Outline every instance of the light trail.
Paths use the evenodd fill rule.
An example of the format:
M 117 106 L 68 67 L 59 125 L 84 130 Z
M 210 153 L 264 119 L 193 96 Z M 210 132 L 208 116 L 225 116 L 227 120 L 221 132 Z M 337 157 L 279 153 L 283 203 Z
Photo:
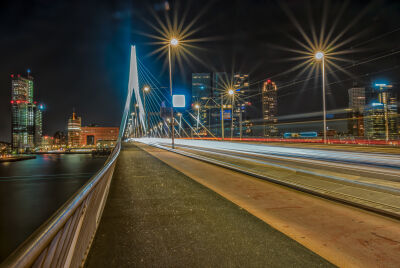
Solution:
M 363 165 L 371 167 L 378 167 L 385 168 L 400 169 L 400 156 L 392 154 L 371 153 L 329 150 L 319 149 L 309 149 L 289 147 L 270 146 L 259 144 L 238 143 L 232 142 L 225 142 L 202 140 L 183 140 L 181 139 L 176 141 L 177 145 L 191 146 L 200 148 L 215 149 L 226 151 L 228 154 L 238 152 L 249 154 L 250 153 L 254 153 L 262 155 L 270 155 L 295 158 L 302 158 L 340 163 Z M 169 140 L 165 139 L 142 138 L 137 141 L 149 144 L 155 143 L 164 144 L 169 144 Z

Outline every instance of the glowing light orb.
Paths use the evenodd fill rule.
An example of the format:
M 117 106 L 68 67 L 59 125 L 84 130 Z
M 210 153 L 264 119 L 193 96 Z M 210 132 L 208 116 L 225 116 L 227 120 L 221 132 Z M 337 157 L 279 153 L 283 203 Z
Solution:
M 320 60 L 324 57 L 324 53 L 320 51 L 315 54 L 315 58 L 318 60 Z
M 172 38 L 170 41 L 170 44 L 173 46 L 177 46 L 179 42 L 176 38 Z
M 234 93 L 234 92 L 231 88 L 228 92 L 229 95 L 233 95 Z

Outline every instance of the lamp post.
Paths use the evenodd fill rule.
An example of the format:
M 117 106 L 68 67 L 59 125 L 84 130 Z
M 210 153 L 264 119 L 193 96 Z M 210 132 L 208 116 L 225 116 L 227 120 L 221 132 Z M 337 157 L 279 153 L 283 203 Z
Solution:
M 326 129 L 327 131 L 326 120 L 326 105 L 325 86 L 325 59 L 324 61 L 325 56 L 323 52 L 321 51 L 319 51 L 315 53 L 315 59 L 318 61 L 322 61 L 322 88 L 323 106 L 323 132 L 324 136 L 323 140 L 325 145 L 327 142 L 327 134 Z
M 223 105 L 224 107 L 223 102 L 223 94 L 221 91 L 221 138 L 223 142 L 224 138 L 224 109 Z
M 171 131 L 172 147 L 174 150 L 174 122 L 173 109 L 172 96 L 173 98 L 172 89 L 172 75 L 171 56 L 171 46 L 172 46 L 176 47 L 179 43 L 179 41 L 175 38 L 171 38 L 171 39 L 168 45 L 168 51 L 169 67 L 169 71 L 170 87 L 171 105 Z
M 194 107 L 197 111 L 197 117 L 196 126 L 196 130 L 198 133 L 199 125 L 199 114 L 200 106 L 199 104 L 195 104 Z
M 179 133 L 179 136 L 181 136 L 181 130 L 182 126 L 181 123 L 182 117 L 182 113 L 178 113 L 177 115 L 179 116 L 179 131 L 178 129 Z
M 233 121 L 234 105 L 234 91 L 233 89 L 229 89 L 228 92 L 229 96 L 230 94 L 232 98 L 231 107 L 231 141 L 233 137 L 233 132 L 234 128 Z
M 135 109 L 136 125 L 136 137 L 139 137 L 140 133 L 139 134 L 140 129 L 138 128 L 140 128 L 138 114 L 137 110 L 138 106 L 137 102 L 135 105 Z
M 133 130 L 132 128 L 133 135 L 136 139 L 136 132 L 135 134 L 136 130 L 136 121 L 135 112 L 132 112 L 131 114 L 132 126 Z
M 146 95 L 149 91 L 151 89 L 147 86 L 146 85 L 143 89 L 144 103 L 144 111 L 146 116 L 147 126 L 146 132 L 146 136 L 148 136 L 149 130 L 148 132 L 149 125 L 149 121 L 148 112 L 146 110 Z

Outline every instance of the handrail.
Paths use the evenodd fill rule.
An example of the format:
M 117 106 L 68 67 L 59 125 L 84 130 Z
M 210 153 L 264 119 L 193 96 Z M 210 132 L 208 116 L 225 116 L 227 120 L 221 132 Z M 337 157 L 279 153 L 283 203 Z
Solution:
M 49 220 L 44 223 L 7 258 L 0 266 L 9 268 L 26 267 L 81 267 L 84 263 L 100 221 L 107 197 L 117 158 L 121 149 L 121 141 L 125 131 L 126 124 L 130 110 L 131 101 L 133 89 L 138 92 L 138 82 L 136 56 L 136 50 L 134 46 L 131 47 L 131 60 L 130 73 L 127 96 L 117 143 L 115 147 L 102 168 L 83 186 L 57 211 L 53 215 Z
M 68 239 L 61 240 L 57 239 L 57 243 L 53 243 L 55 237 L 60 236 L 60 232 L 64 231 L 67 224 L 75 216 L 82 219 L 84 212 L 77 216 L 77 212 L 82 212 L 82 205 L 86 205 L 85 209 L 89 208 L 86 203 L 93 193 L 93 190 L 104 190 L 98 193 L 104 198 L 99 199 L 99 204 L 103 203 L 101 210 L 104 206 L 105 191 L 108 191 L 108 187 L 99 187 L 95 188 L 101 182 L 107 186 L 109 186 L 116 161 L 121 149 L 121 142 L 119 141 L 104 165 L 88 182 L 77 191 L 75 195 L 68 200 L 59 210 L 55 212 L 51 218 L 43 224 L 0 265 L 2 267 L 29 267 L 41 263 L 40 268 L 50 256 L 52 260 L 47 263 L 59 264 L 53 266 L 64 267 L 70 267 L 72 257 L 70 252 L 74 250 L 71 246 L 72 239 L 77 235 L 70 235 Z M 96 224 L 94 224 L 89 237 L 86 241 L 78 241 L 86 245 L 85 251 L 81 254 L 83 258 L 77 262 L 83 263 L 87 250 L 91 243 L 98 225 L 98 216 L 91 220 L 96 220 Z M 64 247 L 70 245 L 67 250 L 69 254 L 60 251 L 63 256 L 58 256 L 47 254 L 55 248 Z M 70 230 L 71 224 L 68 224 L 68 232 L 77 234 L 81 229 L 76 223 L 74 230 Z M 61 257 L 65 262 L 60 262 Z M 66 265 L 67 260 L 70 265 Z M 76 245 L 77 241 L 73 244 Z M 75 219 L 75 223 L 78 221 Z M 53 248 L 48 247 L 53 246 Z

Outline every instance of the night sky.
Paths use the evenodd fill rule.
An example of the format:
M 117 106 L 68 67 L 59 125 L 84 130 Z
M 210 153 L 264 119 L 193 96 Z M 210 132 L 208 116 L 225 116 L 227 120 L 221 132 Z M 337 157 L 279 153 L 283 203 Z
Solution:
M 157 61 L 156 56 L 144 57 L 158 47 L 149 43 L 153 40 L 139 32 L 156 33 L 142 18 L 154 21 L 148 9 L 153 8 L 160 17 L 164 16 L 163 1 L 41 1 L 10 1 L 0 6 L 0 141 L 10 141 L 11 118 L 10 107 L 11 84 L 10 73 L 26 75 L 28 67 L 35 80 L 34 100 L 46 104 L 44 116 L 44 134 L 53 135 L 56 130 L 65 130 L 67 121 L 74 107 L 78 115 L 82 117 L 83 125 L 95 123 L 106 126 L 119 126 L 127 88 L 130 44 L 137 44 L 138 56 L 163 84 L 168 87 L 168 73 L 162 68 L 163 59 Z M 185 64 L 183 70 L 176 69 L 174 80 L 176 87 L 190 91 L 191 72 L 230 71 L 249 73 L 254 95 L 259 89 L 258 81 L 270 78 L 277 83 L 279 115 L 308 112 L 321 110 L 320 83 L 312 79 L 307 85 L 293 81 L 301 69 L 288 73 L 282 73 L 302 62 L 287 59 L 301 55 L 277 49 L 277 46 L 303 50 L 291 37 L 304 41 L 298 30 L 285 12 L 281 1 L 252 0 L 232 1 L 181 1 L 177 13 L 183 15 L 183 10 L 189 6 L 188 21 L 205 8 L 207 12 L 195 23 L 194 28 L 200 27 L 192 38 L 208 38 L 208 42 L 200 42 L 195 45 L 202 49 L 192 51 L 204 61 Z M 355 52 L 340 56 L 352 62 L 335 62 L 351 72 L 352 76 L 336 71 L 336 77 L 328 73 L 329 86 L 328 109 L 347 107 L 347 89 L 354 84 L 364 85 L 376 80 L 390 82 L 398 89 L 400 74 L 400 8 L 400 1 L 361 1 L 348 1 L 334 32 L 336 36 L 353 21 L 358 18 L 339 40 L 343 41 L 356 36 L 339 50 L 351 50 Z M 287 0 L 286 4 L 310 37 L 313 24 L 319 34 L 325 1 Z M 345 1 L 331 1 L 326 16 L 326 31 L 330 29 Z M 170 15 L 177 7 L 178 2 L 170 1 Z M 306 73 L 296 79 L 301 80 L 307 77 Z

